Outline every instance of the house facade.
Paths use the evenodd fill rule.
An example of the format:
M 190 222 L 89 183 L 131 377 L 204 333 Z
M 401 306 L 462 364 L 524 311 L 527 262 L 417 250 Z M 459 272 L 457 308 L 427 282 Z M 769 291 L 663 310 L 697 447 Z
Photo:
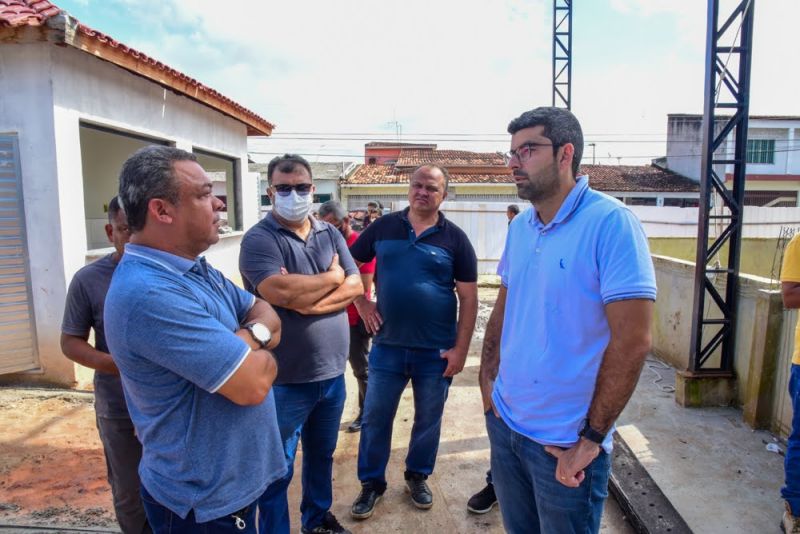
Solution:
M 746 159 L 746 174 L 744 200 L 745 205 L 772 207 L 800 207 L 800 158 L 797 154 L 796 135 L 800 134 L 800 116 L 769 116 L 751 115 L 748 120 L 748 135 Z M 701 179 L 701 158 L 703 150 L 703 116 L 695 114 L 668 114 L 666 168 L 697 181 Z M 733 165 L 720 165 L 715 170 L 720 177 L 724 177 L 727 186 L 731 187 Z M 734 151 L 734 137 L 729 136 L 722 150 L 731 158 Z M 717 127 L 718 133 L 723 125 L 721 120 Z
M 225 197 L 229 230 L 207 254 L 208 260 L 229 276 L 238 276 L 235 253 L 244 230 L 258 220 L 257 180 L 247 172 L 247 135 L 270 135 L 274 125 L 217 92 L 179 72 L 84 25 L 48 1 L 7 0 L 0 5 L 0 221 L 0 335 L 0 381 L 44 382 L 73 385 L 76 367 L 62 355 L 59 344 L 60 328 L 68 284 L 75 272 L 91 260 L 110 252 L 103 232 L 109 200 L 117 193 L 119 168 L 128 156 L 143 145 L 158 144 L 174 146 L 195 153 L 199 162 L 214 178 L 214 190 Z

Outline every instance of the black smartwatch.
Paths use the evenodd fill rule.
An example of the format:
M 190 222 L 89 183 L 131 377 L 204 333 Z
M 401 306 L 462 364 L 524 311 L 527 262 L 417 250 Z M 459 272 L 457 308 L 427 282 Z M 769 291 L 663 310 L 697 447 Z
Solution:
M 601 446 L 606 437 L 606 434 L 601 433 L 595 430 L 590 426 L 588 418 L 584 422 L 583 426 L 579 432 L 579 436 L 597 444 Z
M 266 348 L 267 345 L 271 339 L 271 332 L 267 326 L 257 322 L 254 322 L 243 325 L 251 334 L 254 340 L 259 344 L 262 349 Z

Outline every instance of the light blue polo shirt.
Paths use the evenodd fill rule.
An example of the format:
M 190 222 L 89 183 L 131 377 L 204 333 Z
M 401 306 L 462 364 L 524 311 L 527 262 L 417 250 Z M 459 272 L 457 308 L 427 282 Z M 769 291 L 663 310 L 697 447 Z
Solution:
M 645 234 L 637 218 L 619 201 L 589 188 L 587 176 L 581 176 L 552 221 L 544 226 L 533 207 L 516 217 L 509 227 L 505 248 L 498 270 L 507 295 L 500 351 L 500 366 L 493 393 L 494 404 L 508 427 L 543 445 L 571 446 L 579 439 L 578 433 L 588 413 L 599 368 L 611 336 L 604 306 L 621 299 L 656 299 L 655 274 Z M 603 445 L 607 452 L 611 452 L 612 436 L 610 431 Z
M 183 518 L 193 509 L 197 522 L 206 522 L 237 511 L 254 502 L 265 490 L 268 484 L 285 474 L 286 468 L 272 393 L 258 406 L 239 406 L 216 392 L 240 366 L 250 351 L 249 346 L 235 334 L 255 301 L 252 295 L 234 285 L 201 257 L 194 261 L 154 249 L 129 243 L 113 277 L 106 299 L 104 314 L 106 338 L 111 353 L 120 371 L 127 404 L 143 449 L 139 470 L 142 484 L 157 501 Z

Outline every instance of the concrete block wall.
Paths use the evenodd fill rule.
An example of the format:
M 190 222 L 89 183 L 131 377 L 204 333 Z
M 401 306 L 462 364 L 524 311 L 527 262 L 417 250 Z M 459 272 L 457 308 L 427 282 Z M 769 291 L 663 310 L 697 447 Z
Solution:
M 785 317 L 779 288 L 769 279 L 742 274 L 739 279 L 739 301 L 737 315 L 737 330 L 734 366 L 736 381 L 734 403 L 742 408 L 744 420 L 755 428 L 775 428 L 781 415 L 775 408 L 784 392 L 776 384 L 779 367 L 786 364 L 786 344 L 782 342 L 786 330 L 784 326 Z M 679 370 L 686 370 L 689 364 L 694 290 L 694 263 L 667 257 L 653 255 L 659 293 L 656 304 L 653 331 L 653 353 Z M 724 293 L 724 283 L 717 282 L 716 287 Z

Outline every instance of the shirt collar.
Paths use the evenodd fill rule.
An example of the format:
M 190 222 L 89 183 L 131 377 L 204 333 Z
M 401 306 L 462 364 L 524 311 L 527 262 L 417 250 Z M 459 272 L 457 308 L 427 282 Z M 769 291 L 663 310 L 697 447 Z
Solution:
M 547 225 L 544 225 L 538 216 L 535 206 L 533 206 L 529 213 L 529 223 L 538 228 L 549 228 L 559 224 L 563 224 L 573 213 L 579 209 L 582 200 L 589 186 L 587 174 L 578 177 L 575 185 L 565 198 L 555 216 Z
M 196 266 L 200 268 L 202 272 L 207 274 L 207 266 L 205 258 L 200 256 L 193 260 L 172 254 L 165 251 L 142 245 L 127 243 L 125 246 L 125 253 L 122 258 L 123 262 L 126 258 L 133 257 L 146 260 L 159 265 L 168 270 L 180 275 L 184 275 Z
M 435 226 L 440 228 L 444 226 L 445 222 L 445 216 L 442 211 L 438 211 L 438 218 L 437 222 Z M 410 225 L 410 222 L 408 218 L 408 215 L 410 211 L 410 207 L 407 207 L 400 212 L 401 219 Z

